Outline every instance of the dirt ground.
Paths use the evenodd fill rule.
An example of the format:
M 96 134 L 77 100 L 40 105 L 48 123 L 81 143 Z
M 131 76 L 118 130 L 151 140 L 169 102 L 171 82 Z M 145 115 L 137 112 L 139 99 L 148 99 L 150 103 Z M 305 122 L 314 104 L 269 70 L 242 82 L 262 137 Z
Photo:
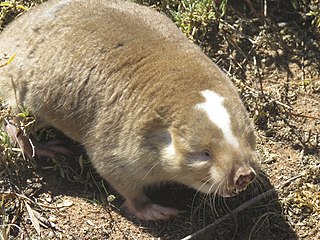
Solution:
M 183 186 L 175 185 L 168 185 L 146 190 L 151 199 L 158 203 L 178 208 L 180 212 L 179 217 L 163 222 L 142 222 L 127 214 L 121 207 L 123 200 L 112 188 L 97 175 L 84 155 L 68 159 L 52 159 L 24 160 L 15 149 L 9 150 L 7 145 L 2 144 L 0 160 L 0 239 L 173 239 L 224 239 L 286 240 L 305 239 L 312 240 L 320 239 L 320 60 L 319 35 L 310 30 L 312 26 L 301 28 L 290 17 L 277 22 L 270 22 L 261 30 L 246 30 L 246 34 L 255 39 L 255 44 L 248 44 L 249 38 L 241 37 L 225 23 L 217 36 L 208 34 L 205 42 L 197 42 L 204 50 L 234 81 L 256 127 L 257 149 L 261 165 L 261 172 L 257 180 L 243 193 L 235 197 L 226 199 L 216 196 L 203 196 Z M 243 23 L 247 27 L 252 27 L 251 23 Z M 3 109 L 2 117 L 8 113 Z M 2 143 L 5 136 L 1 133 Z

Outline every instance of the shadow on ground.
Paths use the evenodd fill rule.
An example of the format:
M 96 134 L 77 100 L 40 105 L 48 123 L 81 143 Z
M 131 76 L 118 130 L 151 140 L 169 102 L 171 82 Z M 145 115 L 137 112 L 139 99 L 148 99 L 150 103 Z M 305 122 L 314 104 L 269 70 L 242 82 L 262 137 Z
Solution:
M 225 240 L 233 239 L 240 240 L 244 239 L 265 240 L 293 240 L 298 239 L 294 232 L 287 223 L 282 214 L 282 209 L 275 191 L 265 196 L 260 200 L 254 202 L 253 204 L 234 214 L 229 213 L 241 205 L 246 203 L 251 199 L 273 188 L 269 181 L 266 177 L 260 177 L 259 184 L 254 184 L 246 191 L 236 197 L 227 199 L 216 196 L 205 196 L 198 194 L 193 190 L 176 184 L 169 184 L 147 190 L 147 194 L 156 203 L 177 208 L 181 211 L 180 215 L 176 218 L 163 222 L 146 222 L 140 221 L 120 210 L 123 199 L 115 193 L 110 186 L 106 185 L 109 193 L 115 194 L 116 198 L 112 208 L 106 203 L 105 207 L 106 211 L 113 211 L 131 221 L 133 225 L 144 228 L 144 232 L 161 239 L 178 239 Z M 64 195 L 83 198 L 94 201 L 99 197 L 99 190 L 95 187 L 84 190 L 83 185 L 68 182 L 47 172 L 43 177 L 45 188 L 41 191 L 50 192 L 53 196 Z M 224 220 L 220 221 L 222 217 Z

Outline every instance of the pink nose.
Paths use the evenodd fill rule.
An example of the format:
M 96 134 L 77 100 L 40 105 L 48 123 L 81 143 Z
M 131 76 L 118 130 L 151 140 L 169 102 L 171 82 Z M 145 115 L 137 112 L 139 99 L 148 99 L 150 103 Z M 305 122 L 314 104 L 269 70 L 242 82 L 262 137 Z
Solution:
M 240 168 L 236 173 L 235 184 L 238 189 L 243 189 L 251 182 L 252 182 L 256 175 L 254 171 L 255 170 L 249 169 Z

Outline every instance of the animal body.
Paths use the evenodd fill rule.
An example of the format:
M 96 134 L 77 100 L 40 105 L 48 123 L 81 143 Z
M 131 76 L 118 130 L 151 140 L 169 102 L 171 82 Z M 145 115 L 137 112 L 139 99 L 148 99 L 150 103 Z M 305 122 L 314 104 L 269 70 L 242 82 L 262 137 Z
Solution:
M 8 56 L 16 55 L 11 63 L 0 69 L 0 95 L 16 109 L 22 106 L 27 107 L 43 122 L 60 130 L 69 137 L 83 144 L 90 159 L 97 172 L 105 179 L 124 197 L 127 208 L 139 218 L 146 220 L 166 219 L 177 214 L 177 210 L 152 203 L 143 192 L 146 186 L 169 181 L 178 182 L 204 193 L 212 193 L 227 197 L 232 196 L 243 190 L 253 180 L 257 170 L 254 130 L 236 90 L 229 78 L 194 44 L 189 41 L 168 18 L 146 7 L 119 0 L 112 1 L 50 0 L 24 14 L 8 26 L 0 35 L 0 51 Z

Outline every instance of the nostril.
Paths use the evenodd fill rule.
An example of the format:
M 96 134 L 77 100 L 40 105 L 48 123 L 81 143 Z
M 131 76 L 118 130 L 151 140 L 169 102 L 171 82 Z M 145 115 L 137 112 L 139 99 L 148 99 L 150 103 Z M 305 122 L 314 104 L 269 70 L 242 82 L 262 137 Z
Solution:
M 252 182 L 255 177 L 255 173 L 254 172 L 250 172 L 249 174 L 240 175 L 236 181 L 236 186 L 241 188 L 245 187 L 251 182 Z

